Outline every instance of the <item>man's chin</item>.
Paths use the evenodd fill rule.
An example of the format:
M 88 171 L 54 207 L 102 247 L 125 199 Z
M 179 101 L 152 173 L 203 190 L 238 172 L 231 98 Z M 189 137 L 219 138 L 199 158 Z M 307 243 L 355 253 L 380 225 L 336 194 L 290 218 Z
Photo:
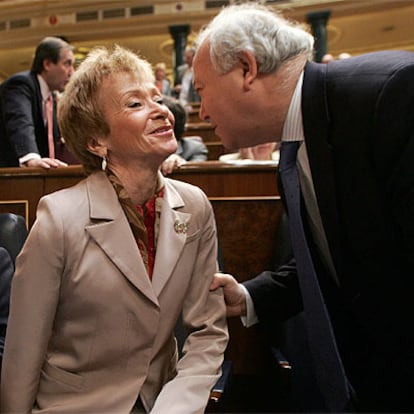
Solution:
M 226 149 L 226 150 L 233 151 L 238 151 L 239 149 L 243 147 L 236 137 L 220 137 L 222 144 Z

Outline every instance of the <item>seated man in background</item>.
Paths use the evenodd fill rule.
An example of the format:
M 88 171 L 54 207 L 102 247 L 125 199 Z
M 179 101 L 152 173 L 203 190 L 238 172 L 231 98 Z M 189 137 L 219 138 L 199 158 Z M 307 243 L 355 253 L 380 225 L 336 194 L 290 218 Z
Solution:
M 175 168 L 180 166 L 188 161 L 198 162 L 207 160 L 208 154 L 208 150 L 201 137 L 197 136 L 193 136 L 183 137 L 187 120 L 187 114 L 185 108 L 177 100 L 167 97 L 163 98 L 165 104 L 173 114 L 175 119 L 174 130 L 175 135 L 178 144 L 176 152 L 172 154 L 162 163 L 161 170 L 164 175 L 170 174 Z

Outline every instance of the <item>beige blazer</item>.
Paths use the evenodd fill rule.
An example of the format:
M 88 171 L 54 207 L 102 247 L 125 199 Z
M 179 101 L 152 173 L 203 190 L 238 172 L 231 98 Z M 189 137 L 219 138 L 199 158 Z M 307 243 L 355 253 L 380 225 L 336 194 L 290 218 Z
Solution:
M 139 394 L 146 409 L 152 413 L 170 414 L 202 413 L 207 402 L 210 389 L 218 378 L 228 337 L 222 293 L 209 293 L 209 286 L 217 266 L 216 228 L 211 206 L 201 190 L 186 183 L 164 178 L 165 190 L 153 277 L 150 281 L 128 223 L 106 174 L 98 171 L 75 186 L 43 197 L 39 203 L 36 222 L 18 259 L 12 289 L 10 315 L 3 364 L 1 390 L 1 412 L 82 413 L 130 413 Z M 177 350 L 173 330 L 180 312 L 191 331 L 185 345 L 185 356 L 177 363 Z

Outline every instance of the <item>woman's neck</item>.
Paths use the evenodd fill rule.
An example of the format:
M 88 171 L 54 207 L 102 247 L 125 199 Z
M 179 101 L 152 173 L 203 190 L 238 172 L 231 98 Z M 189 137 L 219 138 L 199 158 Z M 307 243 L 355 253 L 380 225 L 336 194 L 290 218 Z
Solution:
M 138 170 L 124 169 L 112 169 L 112 172 L 118 177 L 128 194 L 134 205 L 143 205 L 155 194 L 158 180 L 158 170 L 155 171 L 147 169 Z

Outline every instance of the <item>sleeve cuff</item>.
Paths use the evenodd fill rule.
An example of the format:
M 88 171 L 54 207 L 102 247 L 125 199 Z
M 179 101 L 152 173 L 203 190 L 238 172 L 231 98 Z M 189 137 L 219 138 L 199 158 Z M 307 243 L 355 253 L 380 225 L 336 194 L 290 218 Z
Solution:
M 41 158 L 40 154 L 34 153 L 29 153 L 24 156 L 20 158 L 19 159 L 19 163 L 20 167 L 25 167 L 25 163 L 30 160 L 35 159 L 41 159 Z
M 246 316 L 241 316 L 241 321 L 243 325 L 247 328 L 258 323 L 259 321 L 254 308 L 254 304 L 252 299 L 246 287 L 242 284 L 241 285 L 245 293 L 246 301 L 246 310 L 247 308 Z

